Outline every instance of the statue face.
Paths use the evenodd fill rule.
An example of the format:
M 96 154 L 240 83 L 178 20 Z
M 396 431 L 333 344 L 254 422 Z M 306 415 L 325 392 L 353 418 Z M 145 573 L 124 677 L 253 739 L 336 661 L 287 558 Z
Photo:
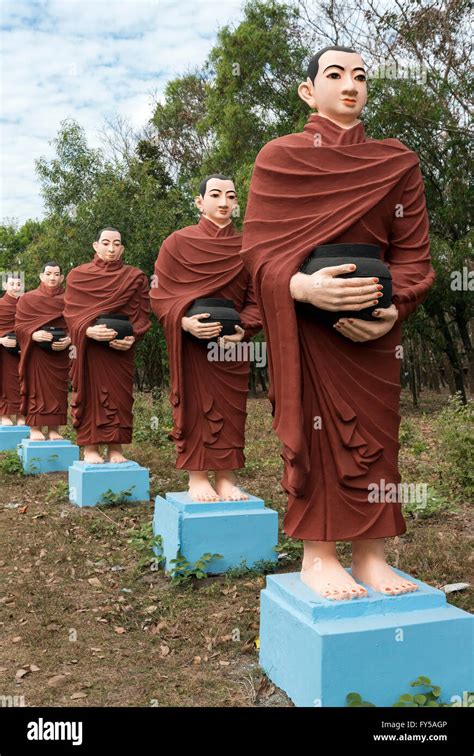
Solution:
M 64 279 L 64 275 L 62 275 L 58 266 L 46 266 L 44 270 L 40 275 L 40 280 L 48 287 L 53 288 L 59 284 L 62 283 Z
M 204 197 L 198 195 L 195 199 L 196 205 L 205 216 L 220 226 L 225 226 L 229 221 L 233 211 L 237 204 L 237 199 L 234 184 L 232 180 L 224 180 L 212 178 L 208 180 Z
M 309 78 L 298 87 L 298 95 L 312 108 L 317 109 L 319 114 L 343 125 L 351 126 L 356 121 L 367 101 L 366 70 L 361 56 L 357 53 L 350 53 L 338 51 L 326 51 L 319 59 L 318 71 L 313 84 Z
M 12 297 L 19 298 L 23 292 L 23 284 L 21 278 L 8 277 L 6 283 L 4 287 L 7 293 Z
M 122 245 L 120 232 L 106 230 L 102 232 L 99 240 L 93 243 L 93 247 L 95 251 L 101 259 L 107 262 L 111 262 L 120 259 L 124 251 L 124 246 Z

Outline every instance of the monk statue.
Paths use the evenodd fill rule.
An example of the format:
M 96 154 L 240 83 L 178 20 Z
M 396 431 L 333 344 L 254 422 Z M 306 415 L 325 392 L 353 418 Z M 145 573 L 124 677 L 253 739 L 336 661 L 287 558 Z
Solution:
M 244 466 L 245 425 L 249 375 L 249 355 L 239 351 L 262 326 L 249 275 L 240 259 L 241 234 L 236 231 L 231 217 L 238 207 L 234 180 L 219 173 L 202 180 L 195 203 L 200 213 L 199 222 L 174 232 L 164 240 L 157 258 L 150 295 L 153 309 L 164 330 L 168 348 L 171 378 L 170 401 L 172 405 L 174 426 L 170 437 L 175 441 L 177 454 L 176 468 L 187 470 L 189 477 L 189 496 L 194 501 L 206 502 L 249 499 L 237 485 L 234 471 Z M 235 324 L 225 334 L 224 318 Z M 217 359 L 211 359 L 212 342 L 217 349 Z M 214 486 L 209 479 L 209 473 L 214 473 Z M 211 317 L 213 308 L 220 318 Z M 226 308 L 234 315 L 228 319 Z M 232 356 L 226 352 L 229 348 L 234 350 Z
M 93 464 L 127 462 L 121 446 L 132 442 L 133 414 L 132 415 L 135 344 L 141 340 L 151 325 L 147 277 L 140 269 L 124 263 L 123 256 L 125 250 L 120 231 L 112 226 L 100 230 L 92 246 L 95 253 L 92 261 L 75 268 L 68 273 L 64 314 L 72 340 L 71 371 L 72 393 L 71 409 L 73 424 L 77 434 L 77 444 L 84 447 L 84 461 Z M 101 455 L 100 445 L 108 446 L 105 458 Z
M 365 586 L 389 596 L 417 590 L 416 583 L 402 578 L 385 560 L 385 538 L 403 534 L 407 530 L 398 497 L 379 495 L 389 483 L 398 488 L 401 479 L 398 467 L 400 409 L 401 323 L 423 302 L 436 277 L 430 261 L 429 225 L 418 156 L 395 138 L 377 140 L 367 137 L 359 116 L 367 100 L 366 68 L 360 55 L 353 49 L 333 45 L 320 51 L 310 60 L 305 81 L 298 86 L 299 97 L 313 110 L 302 132 L 274 139 L 263 147 L 255 161 L 244 224 L 242 257 L 251 274 L 262 316 L 269 354 L 273 426 L 283 444 L 284 473 L 282 484 L 289 497 L 283 531 L 305 543 L 301 580 L 313 590 L 328 599 L 348 599 L 368 596 Z M 351 262 L 321 268 L 310 274 L 300 270 L 312 255 L 349 252 L 356 243 L 367 254 L 378 245 L 377 264 L 383 261 L 391 277 L 391 297 L 386 307 L 376 309 L 383 288 L 376 277 L 359 276 Z M 337 559 L 336 542 L 352 542 L 352 568 L 350 574 Z M 312 312 L 339 313 L 334 325 L 308 314 L 307 305 Z M 373 307 L 373 315 L 366 319 L 361 311 Z
M 14 274 L 6 274 L 4 286 L 5 294 L 0 300 L 0 421 L 2 426 L 25 425 L 25 419 L 20 410 L 21 399 L 20 395 L 18 370 L 19 362 L 19 354 L 17 350 L 18 345 L 14 331 L 16 310 L 18 301 L 23 292 L 23 283 L 20 277 Z
M 70 340 L 63 315 L 64 305 L 64 276 L 60 265 L 54 260 L 45 263 L 39 277 L 40 285 L 35 289 L 22 295 L 17 303 L 15 322 L 15 331 L 20 350 L 19 373 L 21 401 L 20 411 L 26 418 L 26 423 L 30 428 L 30 439 L 34 441 L 53 440 L 62 440 L 59 428 L 67 424 L 69 355 Z

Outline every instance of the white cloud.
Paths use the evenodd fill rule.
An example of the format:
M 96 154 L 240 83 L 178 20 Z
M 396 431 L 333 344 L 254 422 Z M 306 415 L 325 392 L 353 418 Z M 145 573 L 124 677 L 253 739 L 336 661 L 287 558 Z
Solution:
M 0 218 L 15 217 L 22 223 L 28 218 L 42 218 L 44 211 L 33 162 L 41 156 L 51 157 L 53 153 L 48 143 L 56 136 L 61 122 L 67 118 L 74 118 L 85 128 L 90 146 L 98 146 L 98 133 L 106 119 L 119 115 L 129 120 L 134 128 L 142 126 L 152 116 L 151 93 L 160 96 L 169 80 L 203 63 L 215 40 L 219 27 L 240 20 L 242 0 L 149 0 L 137 3 L 133 0 L 107 0 L 80 3 L 75 0 L 2 0 L 1 21 L 3 39 L 1 143 L 1 195 Z

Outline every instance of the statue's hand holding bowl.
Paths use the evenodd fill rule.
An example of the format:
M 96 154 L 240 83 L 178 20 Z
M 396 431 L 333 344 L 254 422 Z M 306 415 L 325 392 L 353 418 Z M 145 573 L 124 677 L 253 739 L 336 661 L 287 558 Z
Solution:
M 200 313 L 202 314 L 193 315 L 189 317 L 183 316 L 181 321 L 182 329 L 197 338 L 209 340 L 219 336 L 222 329 L 222 326 L 220 322 L 200 322 L 200 318 L 209 318 L 211 313 Z
M 379 310 L 374 310 L 373 314 L 381 322 L 367 321 L 357 318 L 340 318 L 333 327 L 340 333 L 351 340 L 356 342 L 360 342 L 377 339 L 384 335 L 391 330 L 398 318 L 398 310 L 393 303 L 389 308 L 379 308 Z
M 245 330 L 241 327 L 235 324 L 236 333 L 231 335 L 225 335 L 218 338 L 218 345 L 224 347 L 230 346 L 237 343 L 241 342 L 243 339 L 245 334 Z
M 102 324 L 88 327 L 86 331 L 86 336 L 93 339 L 97 341 L 111 341 L 116 338 L 118 334 L 117 331 L 113 330 Z
M 131 348 L 135 341 L 135 336 L 127 336 L 120 340 L 116 339 L 112 340 L 109 345 L 112 348 L 125 351 Z
M 6 348 L 15 348 L 17 343 L 16 340 L 6 336 L 0 338 L 0 345 Z
M 49 342 L 53 340 L 53 334 L 47 331 L 43 330 L 38 330 L 32 334 L 32 340 L 36 342 Z
M 53 351 L 61 351 L 67 348 L 71 343 L 71 338 L 68 336 L 65 337 L 60 339 L 56 341 L 55 340 L 51 346 L 51 347 Z
M 382 286 L 372 278 L 363 277 L 343 278 L 337 278 L 342 274 L 352 272 L 355 267 L 350 264 L 345 265 L 327 266 L 311 274 L 298 272 L 290 279 L 290 293 L 295 300 L 309 303 L 321 309 L 336 312 L 342 310 L 361 310 L 377 304 L 378 299 L 382 296 L 381 292 Z

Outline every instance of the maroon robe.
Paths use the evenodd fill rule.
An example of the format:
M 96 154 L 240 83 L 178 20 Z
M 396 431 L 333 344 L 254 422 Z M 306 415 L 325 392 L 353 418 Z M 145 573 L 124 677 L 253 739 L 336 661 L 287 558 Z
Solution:
M 242 256 L 251 273 L 262 315 L 269 353 L 270 391 L 275 429 L 283 443 L 284 475 L 282 483 L 290 498 L 284 528 L 287 534 L 300 539 L 330 541 L 385 537 L 403 533 L 406 529 L 399 502 L 369 502 L 369 484 L 398 483 L 400 367 L 401 323 L 424 299 L 435 278 L 429 255 L 428 219 L 418 156 L 396 139 L 368 140 L 361 122 L 346 130 L 324 117 L 313 113 L 302 132 L 275 139 L 262 148 L 255 162 L 244 225 Z M 399 312 L 398 320 L 387 334 L 375 340 L 355 343 L 340 333 L 297 312 L 289 290 L 290 280 L 316 245 L 345 242 L 378 244 L 393 277 L 393 300 Z
M 240 315 L 241 324 L 245 331 L 244 340 L 249 338 L 261 329 L 261 321 L 249 276 L 240 259 L 241 234 L 237 233 L 232 223 L 222 228 L 202 215 L 198 224 L 174 232 L 162 243 L 155 266 L 155 280 L 150 292 L 153 310 L 164 329 L 168 347 L 171 378 L 170 401 L 173 407 L 174 427 L 170 437 L 176 442 L 177 457 L 176 468 L 190 470 L 225 470 L 238 469 L 244 466 L 245 425 L 249 375 L 249 362 L 245 359 L 237 361 L 209 361 L 206 341 L 200 342 L 182 330 L 181 321 L 194 299 L 208 297 L 231 299 Z
M 20 399 L 19 376 L 18 370 L 19 364 L 19 355 L 10 353 L 5 348 L 0 346 L 0 416 L 20 415 Z M 15 316 L 18 300 L 17 298 L 7 293 L 0 300 L 0 338 L 15 330 Z
M 86 329 L 93 324 L 99 315 L 109 313 L 119 313 L 127 315 L 133 327 L 133 334 L 137 342 L 141 340 L 151 325 L 147 278 L 141 270 L 125 263 L 122 259 L 112 262 L 105 262 L 96 254 L 91 262 L 79 266 L 68 273 L 64 313 L 74 348 L 71 364 L 72 395 L 71 410 L 78 445 L 115 444 L 128 444 L 132 441 L 133 419 L 133 388 L 135 344 L 128 350 L 120 351 L 86 336 Z
M 64 288 L 61 284 L 51 289 L 42 282 L 38 288 L 22 295 L 18 302 L 15 323 L 15 331 L 21 351 L 19 367 L 21 402 L 21 413 L 25 415 L 27 426 L 58 426 L 67 424 L 69 354 L 69 347 L 61 351 L 51 351 L 42 349 L 32 338 L 33 333 L 47 326 L 52 326 L 67 329 L 63 316 L 64 302 Z

